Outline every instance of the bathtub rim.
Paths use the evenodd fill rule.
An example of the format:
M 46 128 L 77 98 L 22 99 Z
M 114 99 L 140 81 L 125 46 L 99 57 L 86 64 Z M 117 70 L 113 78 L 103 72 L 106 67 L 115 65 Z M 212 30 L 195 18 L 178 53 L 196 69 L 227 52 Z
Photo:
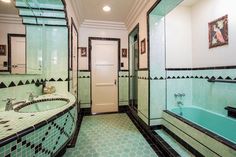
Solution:
M 213 132 L 206 129 L 202 127 L 201 126 L 194 123 L 176 114 L 175 113 L 168 110 L 164 110 L 163 112 L 164 112 L 183 122 L 192 127 L 205 134 L 219 142 L 227 146 L 236 151 L 236 143 L 234 143 L 221 136 L 214 133 Z

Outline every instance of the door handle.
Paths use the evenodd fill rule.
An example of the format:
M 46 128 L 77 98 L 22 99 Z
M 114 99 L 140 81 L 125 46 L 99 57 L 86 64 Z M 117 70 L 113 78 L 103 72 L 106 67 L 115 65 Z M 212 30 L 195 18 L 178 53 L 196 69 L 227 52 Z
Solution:
M 116 86 L 116 80 L 115 78 L 114 83 Z

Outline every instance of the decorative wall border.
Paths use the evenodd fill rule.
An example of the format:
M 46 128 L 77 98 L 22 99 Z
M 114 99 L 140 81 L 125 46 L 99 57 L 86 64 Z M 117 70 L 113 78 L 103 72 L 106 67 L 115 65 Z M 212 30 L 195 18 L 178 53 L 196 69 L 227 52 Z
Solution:
M 16 81 L 12 81 L 8 84 L 9 83 L 0 82 L 0 89 L 8 88 L 13 87 L 21 86 L 24 85 L 28 85 L 42 82 L 46 81 L 47 82 L 59 82 L 68 81 L 68 78 L 64 79 L 64 80 L 61 78 L 52 78 L 48 79 L 30 79 L 23 81 L 24 80 Z

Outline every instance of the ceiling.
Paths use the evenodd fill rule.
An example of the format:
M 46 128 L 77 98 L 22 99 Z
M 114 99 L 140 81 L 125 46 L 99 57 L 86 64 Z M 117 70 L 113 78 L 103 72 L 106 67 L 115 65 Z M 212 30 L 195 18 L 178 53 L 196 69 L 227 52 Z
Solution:
M 77 0 L 80 1 L 77 5 L 81 4 L 81 7 L 77 6 L 80 10 L 81 13 L 84 17 L 84 19 L 93 20 L 105 21 L 120 22 L 125 22 L 129 13 L 132 8 L 134 4 L 136 4 L 138 0 Z M 102 9 L 104 5 L 109 5 L 111 8 L 111 12 L 104 12 Z
M 0 2 L 0 14 L 7 14 L 18 15 L 18 11 L 15 7 L 13 3 L 5 3 L 1 1 Z
M 181 4 L 182 6 L 186 6 L 191 7 L 192 6 L 199 1 L 201 0 L 184 0 Z

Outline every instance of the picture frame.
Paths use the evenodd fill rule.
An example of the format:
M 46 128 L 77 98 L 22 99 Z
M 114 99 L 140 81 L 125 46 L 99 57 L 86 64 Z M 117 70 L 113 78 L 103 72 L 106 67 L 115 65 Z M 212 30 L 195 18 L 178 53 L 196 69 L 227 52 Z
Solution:
M 141 42 L 141 54 L 145 54 L 146 52 L 146 40 L 144 38 Z
M 80 50 L 80 56 L 83 57 L 87 57 L 87 48 L 85 47 L 81 47 L 79 48 Z
M 128 54 L 128 52 L 126 48 L 122 48 L 122 58 L 127 58 Z
M 208 27 L 209 31 L 208 30 L 209 36 L 209 49 L 225 45 L 228 45 L 229 41 L 228 34 L 228 15 L 223 16 L 213 21 L 208 23 Z
M 0 56 L 6 56 L 6 45 L 0 45 Z

